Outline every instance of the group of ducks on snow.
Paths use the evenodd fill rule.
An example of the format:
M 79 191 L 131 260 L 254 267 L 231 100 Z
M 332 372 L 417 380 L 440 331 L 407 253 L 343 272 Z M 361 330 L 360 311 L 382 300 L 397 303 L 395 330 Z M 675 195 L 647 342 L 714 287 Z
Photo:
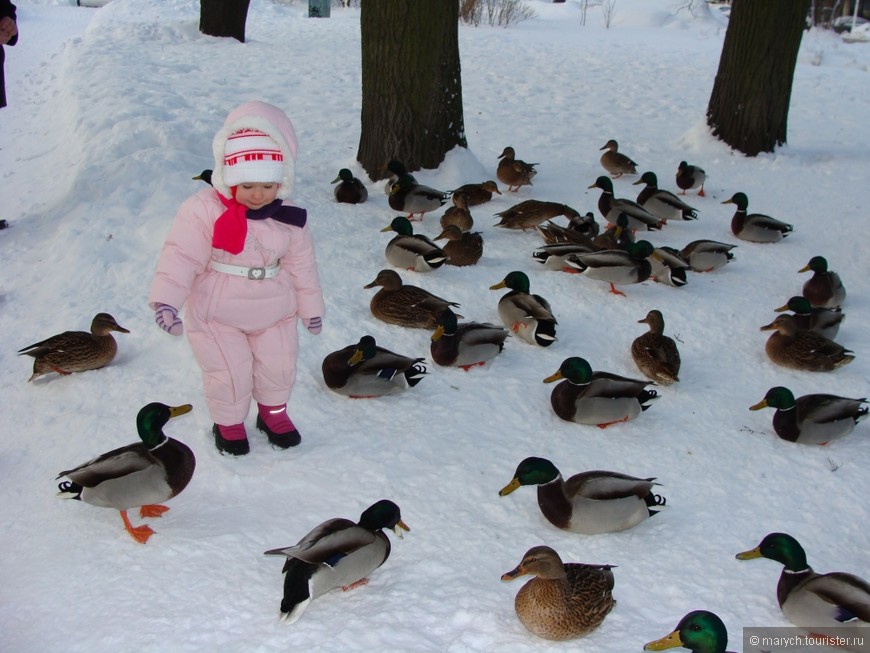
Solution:
M 497 309 L 505 326 L 457 321 L 456 304 L 404 283 L 396 272 L 385 268 L 366 288 L 381 287 L 371 301 L 372 314 L 388 323 L 434 330 L 430 352 L 435 363 L 466 368 L 484 363 L 500 353 L 510 331 L 529 343 L 547 347 L 555 340 L 556 320 L 545 298 L 530 293 L 528 275 L 516 270 L 491 288 L 508 288 Z M 190 412 L 191 405 L 172 407 L 154 402 L 141 409 L 136 419 L 140 442 L 118 448 L 59 475 L 61 496 L 119 510 L 127 532 L 137 541 L 145 543 L 154 531 L 147 525 L 132 526 L 126 511 L 139 506 L 141 518 L 158 517 L 168 509 L 163 504 L 187 487 L 196 466 L 191 448 L 162 432 L 171 418 Z M 382 499 L 363 512 L 358 522 L 336 518 L 319 525 L 294 545 L 265 552 L 286 557 L 282 613 L 291 621 L 299 618 L 311 600 L 324 592 L 360 583 L 388 558 L 391 544 L 382 530 L 408 531 L 396 503 Z M 587 534 L 625 530 L 656 513 L 666 501 L 651 490 L 656 482 L 607 471 L 584 472 L 565 480 L 550 461 L 530 457 L 519 464 L 512 481 L 499 492 L 503 497 L 523 485 L 537 485 L 539 505 L 545 517 L 558 528 Z M 599 625 L 614 605 L 612 566 L 565 563 L 549 547 L 533 547 L 503 581 L 530 574 L 533 578 L 518 592 L 514 606 L 521 621 L 533 634 L 552 639 L 580 637 Z M 784 614 L 795 625 L 815 627 L 870 621 L 870 584 L 844 572 L 822 575 L 813 572 L 799 543 L 787 534 L 771 533 L 753 550 L 737 555 L 741 559 L 767 557 L 785 565 L 776 594 Z M 774 331 L 765 348 L 772 361 L 797 369 L 828 370 L 850 361 L 853 356 L 832 342 L 842 319 L 843 285 L 822 257 L 814 257 L 802 271 L 814 272 L 802 292 L 777 311 L 792 310 L 761 329 Z M 561 419 L 602 426 L 635 418 L 656 395 L 647 382 L 593 370 L 583 358 L 570 357 L 545 382 L 561 381 L 551 395 L 552 408 Z M 325 382 L 334 391 L 354 397 L 382 396 L 416 385 L 427 371 L 423 359 L 402 356 L 380 347 L 370 335 L 325 357 L 322 370 Z M 787 388 L 775 387 L 753 409 L 776 407 L 773 426 L 781 438 L 813 445 L 847 435 L 867 412 L 864 400 L 817 394 L 795 398 Z M 52 371 L 63 375 L 102 367 L 114 359 L 118 348 L 111 332 L 129 333 L 110 314 L 95 315 L 90 332 L 68 331 L 19 350 L 34 358 L 32 380 Z M 678 381 L 680 358 L 674 341 L 663 334 L 664 318 L 654 309 L 642 320 L 650 329 L 632 343 L 631 351 L 638 368 L 652 381 L 665 385 Z M 526 201 L 501 214 L 499 226 L 525 229 L 564 214 L 572 222 L 565 229 L 551 222 L 540 232 L 564 244 L 582 235 L 591 239 L 594 220 L 555 202 L 530 205 Z M 724 652 L 728 634 L 716 614 L 698 610 L 686 615 L 671 635 L 646 645 L 650 651 L 681 645 L 701 653 Z M 454 190 L 453 223 L 442 224 L 442 235 L 453 243 L 463 239 L 444 236 L 449 227 L 467 234 L 472 224 L 467 208 L 489 200 L 498 189 L 494 181 Z M 603 191 L 599 209 L 612 225 L 615 243 L 640 227 L 624 206 L 614 215 L 611 180 L 601 176 L 594 184 Z M 519 161 L 509 146 L 501 155 L 497 177 L 512 190 L 531 183 L 535 165 Z M 409 212 L 418 185 L 397 163 L 390 184 L 391 207 Z M 635 164 L 610 140 L 600 162 L 614 176 L 635 172 Z M 685 255 L 706 271 L 730 261 L 730 252 L 699 249 Z M 698 188 L 703 196 L 704 171 L 681 162 L 676 183 L 684 190 Z M 730 201 L 738 205 L 734 223 L 769 230 L 772 219 L 748 219 L 745 196 L 738 192 Z M 388 244 L 388 261 L 398 267 L 417 269 L 417 259 Z M 358 182 L 346 169 L 337 177 L 336 199 L 349 202 L 346 185 Z M 413 235 L 408 218 L 399 217 L 389 227 L 399 239 Z M 695 217 L 692 207 L 668 204 L 686 220 Z M 641 177 L 648 190 L 656 187 L 655 175 L 648 173 Z M 432 269 L 449 260 L 438 261 L 424 256 Z

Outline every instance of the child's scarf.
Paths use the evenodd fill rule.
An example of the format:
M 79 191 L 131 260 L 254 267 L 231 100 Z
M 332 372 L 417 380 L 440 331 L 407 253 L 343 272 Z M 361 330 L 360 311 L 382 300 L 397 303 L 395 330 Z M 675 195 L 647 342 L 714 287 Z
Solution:
M 306 222 L 307 212 L 302 208 L 283 205 L 282 200 L 278 199 L 260 209 L 250 210 L 235 199 L 235 186 L 232 190 L 233 197 L 229 199 L 224 197 L 221 193 L 217 193 L 220 200 L 227 210 L 215 221 L 212 244 L 213 248 L 222 249 L 232 254 L 238 254 L 243 250 L 247 232 L 247 219 L 258 220 L 271 218 L 282 223 L 302 227 Z

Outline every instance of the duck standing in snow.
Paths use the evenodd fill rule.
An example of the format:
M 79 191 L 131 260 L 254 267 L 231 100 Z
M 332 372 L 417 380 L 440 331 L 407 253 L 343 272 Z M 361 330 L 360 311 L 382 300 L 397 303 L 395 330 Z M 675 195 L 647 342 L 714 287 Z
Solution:
M 697 210 L 680 199 L 672 192 L 658 188 L 657 176 L 652 171 L 647 171 L 632 185 L 646 184 L 637 197 L 637 203 L 666 223 L 669 220 L 697 220 Z
M 558 216 L 564 216 L 570 219 L 581 219 L 580 214 L 574 209 L 564 204 L 553 202 L 530 199 L 519 203 L 495 215 L 501 219 L 495 226 L 510 229 L 520 230 L 535 229 L 542 223 Z
M 312 600 L 340 586 L 344 591 L 368 582 L 366 577 L 386 562 L 391 552 L 391 544 L 383 529 L 389 529 L 402 539 L 402 531 L 410 531 L 409 527 L 402 521 L 399 507 L 391 500 L 380 500 L 364 511 L 357 523 L 344 518 L 333 518 L 322 523 L 307 534 L 295 545 L 266 551 L 264 555 L 283 555 L 287 558 L 282 571 L 284 575 L 284 591 L 280 609 L 283 619 L 290 624 L 300 618 Z
M 159 517 L 169 509 L 161 504 L 172 498 L 185 489 L 193 475 L 196 463 L 194 454 L 185 444 L 164 434 L 162 429 L 170 419 L 190 412 L 193 406 L 187 405 L 172 407 L 159 403 L 151 403 L 142 408 L 137 415 L 137 430 L 141 441 L 105 453 L 73 469 L 61 472 L 57 478 L 66 477 L 70 479 L 59 484 L 59 497 L 80 500 L 91 505 L 119 510 L 127 532 L 139 543 L 146 543 L 154 532 L 147 524 L 133 527 L 127 515 L 128 509 L 139 506 L 141 517 Z
M 681 190 L 680 194 L 685 195 L 688 190 L 699 188 L 698 196 L 705 197 L 704 186 L 706 178 L 706 174 L 704 170 L 698 166 L 689 164 L 685 161 L 681 161 L 678 166 L 675 179 L 675 183 Z
M 634 231 L 660 229 L 664 224 L 662 220 L 634 201 L 623 198 L 615 198 L 612 180 L 605 176 L 600 176 L 589 188 L 599 188 L 602 192 L 597 205 L 600 213 L 609 224 L 616 225 L 619 218 L 623 214 L 627 216 L 628 227 Z
M 411 175 L 402 175 L 391 187 L 388 204 L 395 211 L 406 213 L 409 219 L 413 219 L 413 216 L 419 214 L 421 221 L 425 213 L 438 209 L 446 203 L 448 193 L 417 183 Z
M 522 185 L 532 185 L 532 180 L 537 174 L 535 167 L 539 163 L 529 163 L 515 158 L 515 149 L 509 146 L 504 148 L 503 152 L 498 156 L 499 162 L 497 168 L 497 179 L 508 186 L 508 191 L 518 191 Z
M 530 344 L 546 347 L 550 346 L 556 339 L 556 329 L 557 321 L 553 314 L 548 301 L 539 295 L 531 293 L 529 278 L 523 271 L 512 271 L 500 282 L 490 287 L 491 291 L 507 287 L 511 291 L 502 296 L 498 304 L 499 315 L 504 325 L 511 331 Z
M 609 174 L 615 178 L 620 177 L 625 174 L 636 174 L 636 169 L 637 163 L 625 154 L 618 152 L 618 142 L 611 138 L 599 151 L 606 150 L 600 158 L 600 162 L 602 166 Z

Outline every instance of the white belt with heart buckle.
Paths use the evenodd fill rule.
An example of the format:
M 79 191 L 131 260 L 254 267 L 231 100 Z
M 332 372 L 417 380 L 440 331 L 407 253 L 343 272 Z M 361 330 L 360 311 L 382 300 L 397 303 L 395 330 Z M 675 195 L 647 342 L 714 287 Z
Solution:
M 223 273 L 255 280 L 271 279 L 277 276 L 280 270 L 280 265 L 278 264 L 266 267 L 249 267 L 239 266 L 222 263 L 212 260 L 210 264 L 211 269 Z

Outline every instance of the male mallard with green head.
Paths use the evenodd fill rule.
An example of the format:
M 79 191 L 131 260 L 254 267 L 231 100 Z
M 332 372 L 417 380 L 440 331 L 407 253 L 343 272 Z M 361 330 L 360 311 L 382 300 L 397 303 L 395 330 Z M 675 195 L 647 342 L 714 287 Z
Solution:
M 291 624 L 300 618 L 312 600 L 334 589 L 340 588 L 347 590 L 367 582 L 367 576 L 386 562 L 391 552 L 391 544 L 383 529 L 389 529 L 402 539 L 402 532 L 411 530 L 402 520 L 399 507 L 391 500 L 381 500 L 366 509 L 356 523 L 344 518 L 333 518 L 322 523 L 307 534 L 295 546 L 267 550 L 264 555 L 283 555 L 287 558 L 282 571 L 284 575 L 284 591 L 280 609 L 283 619 Z
M 430 272 L 442 266 L 447 260 L 447 256 L 443 250 L 429 238 L 421 234 L 415 234 L 410 221 L 405 216 L 396 216 L 389 225 L 381 229 L 382 232 L 395 232 L 396 234 L 385 247 L 385 257 L 390 264 L 400 268 L 420 272 Z
M 410 220 L 418 213 L 421 221 L 425 213 L 438 209 L 446 203 L 448 193 L 417 183 L 411 175 L 403 175 L 391 186 L 388 204 L 393 210 L 405 213 Z
M 745 193 L 737 192 L 729 199 L 722 202 L 722 204 L 735 204 L 737 208 L 731 222 L 731 229 L 733 234 L 740 239 L 757 243 L 773 243 L 781 241 L 793 230 L 793 226 L 764 214 L 755 213 L 751 214 L 747 213 L 748 205 L 748 198 Z
M 867 401 L 867 397 L 855 399 L 828 394 L 808 394 L 796 398 L 790 389 L 780 386 L 769 389 L 761 401 L 749 408 L 754 411 L 769 407 L 776 409 L 773 419 L 774 430 L 781 439 L 802 444 L 810 444 L 823 445 L 847 435 L 853 431 L 858 421 L 867 415 L 869 409 L 863 406 Z
M 503 351 L 505 341 L 509 334 L 506 329 L 492 324 L 474 322 L 458 323 L 455 313 L 448 310 L 439 315 L 437 328 L 431 337 L 430 353 L 433 361 L 438 365 L 459 367 L 467 370 L 474 366 L 483 365 Z
M 342 203 L 356 204 L 365 202 L 368 197 L 368 191 L 364 184 L 358 179 L 353 174 L 349 169 L 344 168 L 339 171 L 337 176 L 331 183 L 336 185 L 334 189 L 334 196 L 337 202 Z
M 806 298 L 812 306 L 823 308 L 839 308 L 846 298 L 846 290 L 838 274 L 829 269 L 827 260 L 821 256 L 813 256 L 807 265 L 800 269 L 799 273 L 813 271 L 812 277 L 804 283 L 802 290 L 802 296 Z
M 657 176 L 652 171 L 647 171 L 632 185 L 646 184 L 645 188 L 640 192 L 637 198 L 637 203 L 666 223 L 669 220 L 694 220 L 698 218 L 696 209 L 692 207 L 669 191 L 659 188 L 657 184 Z
M 420 382 L 427 371 L 423 358 L 414 358 L 398 354 L 377 345 L 375 338 L 369 335 L 364 335 L 357 344 L 349 345 L 326 356 L 322 363 L 322 374 L 327 387 L 337 393 L 354 398 L 371 398 L 402 392 Z
M 813 307 L 804 296 L 792 296 L 785 305 L 773 310 L 777 312 L 792 311 L 791 315 L 798 328 L 813 331 L 829 339 L 833 339 L 837 336 L 840 325 L 846 314 L 839 308 L 829 308 Z
M 498 303 L 498 313 L 504 325 L 511 331 L 530 344 L 546 347 L 550 346 L 556 339 L 556 329 L 557 321 L 552 312 L 549 302 L 538 294 L 531 294 L 529 278 L 523 271 L 512 271 L 500 282 L 490 287 L 491 291 L 508 287 L 510 291 L 501 297 Z
M 732 260 L 734 256 L 731 251 L 736 245 L 709 240 L 695 240 L 686 245 L 680 252 L 681 258 L 685 260 L 694 272 L 709 272 L 721 268 Z
M 527 550 L 518 566 L 502 575 L 502 581 L 509 581 L 524 575 L 534 576 L 520 589 L 515 598 L 515 611 L 520 621 L 530 632 L 539 637 L 554 640 L 567 640 L 584 636 L 596 629 L 617 603 L 612 595 L 614 580 L 612 565 L 594 565 L 578 563 L 563 563 L 557 552 L 550 547 L 537 546 Z
M 602 191 L 597 204 L 599 211 L 606 221 L 615 226 L 620 216 L 625 214 L 628 221 L 627 227 L 635 231 L 660 229 L 665 224 L 661 219 L 634 201 L 628 199 L 615 197 L 612 180 L 605 176 L 600 176 L 589 188 L 597 188 Z
M 706 178 L 706 174 L 704 170 L 698 166 L 689 164 L 685 161 L 681 161 L 678 165 L 675 180 L 676 185 L 681 189 L 681 194 L 685 195 L 688 190 L 699 188 L 698 196 L 705 197 L 704 185 Z
M 544 383 L 560 382 L 551 392 L 551 405 L 557 416 L 564 420 L 583 424 L 596 425 L 600 428 L 605 428 L 613 424 L 633 420 L 649 407 L 648 402 L 658 397 L 656 391 L 646 389 L 650 381 L 633 379 L 602 371 L 593 371 L 588 361 L 579 357 L 570 357 L 564 360 L 556 372 L 544 379 Z
M 652 272 L 652 266 L 649 257 L 655 256 L 655 249 L 649 241 L 643 240 L 629 244 L 626 250 L 604 250 L 577 255 L 576 260 L 568 262 L 589 278 L 609 283 L 611 293 L 624 296 L 625 293 L 617 289 L 616 285 L 628 285 L 641 283 L 649 278 Z
M 589 535 L 627 530 L 656 514 L 665 503 L 665 499 L 652 491 L 656 478 L 639 478 L 615 472 L 596 470 L 578 473 L 565 480 L 552 462 L 544 458 L 530 457 L 520 462 L 510 483 L 500 490 L 499 495 L 506 496 L 521 486 L 537 485 L 537 500 L 541 511 L 550 523 L 561 529 Z
M 90 333 L 81 331 L 67 331 L 18 350 L 18 355 L 27 355 L 34 358 L 32 375 L 27 381 L 32 381 L 42 375 L 54 372 L 63 375 L 102 368 L 113 360 L 117 352 L 117 344 L 111 332 L 130 333 L 127 329 L 119 325 L 113 316 L 107 313 L 99 313 L 92 320 Z
M 742 560 L 765 558 L 781 563 L 783 567 L 777 586 L 777 600 L 786 619 L 796 626 L 807 628 L 820 635 L 832 634 L 827 628 L 840 629 L 844 626 L 870 627 L 870 583 L 859 577 L 846 572 L 817 573 L 808 565 L 805 550 L 795 538 L 785 533 L 770 533 L 753 549 L 737 554 L 737 559 Z
M 139 506 L 141 517 L 158 517 L 168 510 L 162 503 L 172 498 L 185 489 L 192 477 L 196 463 L 194 454 L 186 445 L 164 434 L 162 429 L 169 420 L 192 411 L 190 404 L 172 407 L 159 403 L 151 403 L 142 408 L 137 415 L 137 430 L 141 441 L 105 453 L 73 469 L 61 472 L 57 478 L 67 476 L 70 480 L 59 483 L 59 497 L 81 500 L 88 504 L 119 510 L 127 532 L 139 543 L 145 543 L 154 532 L 148 525 L 133 527 L 127 515 L 128 509 Z
M 726 653 L 726 649 L 728 637 L 726 628 L 720 617 L 714 613 L 703 610 L 696 610 L 686 614 L 680 621 L 674 630 L 664 637 L 644 644 L 644 650 L 651 651 L 659 651 L 679 647 L 687 648 L 694 653 Z

